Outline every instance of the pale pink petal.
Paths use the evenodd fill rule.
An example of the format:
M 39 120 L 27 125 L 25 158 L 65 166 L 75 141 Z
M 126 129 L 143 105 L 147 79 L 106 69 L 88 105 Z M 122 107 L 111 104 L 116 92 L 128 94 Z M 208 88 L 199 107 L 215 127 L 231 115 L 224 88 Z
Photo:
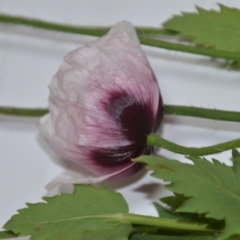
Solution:
M 106 175 L 97 176 L 90 172 L 86 175 L 86 173 L 73 171 L 74 170 L 66 170 L 62 172 L 62 173 L 58 175 L 45 186 L 46 189 L 49 190 L 56 186 L 60 184 L 93 184 L 100 183 L 111 178 L 114 179 L 115 175 L 119 175 L 129 169 L 133 165 L 137 163 L 133 163 L 129 166 L 127 166 L 127 167 L 116 172 L 111 173 Z
M 163 114 L 162 100 L 156 78 L 140 45 L 134 28 L 131 23 L 125 21 L 117 24 L 106 35 L 71 52 L 66 55 L 63 62 L 49 85 L 50 92 L 49 101 L 49 113 L 40 120 L 40 129 L 42 134 L 56 152 L 65 158 L 80 164 L 98 176 L 103 176 L 115 173 L 125 169 L 125 174 L 132 174 L 143 167 L 138 164 L 132 164 L 131 158 L 150 153 L 151 149 L 146 146 L 146 136 L 157 129 L 161 121 Z

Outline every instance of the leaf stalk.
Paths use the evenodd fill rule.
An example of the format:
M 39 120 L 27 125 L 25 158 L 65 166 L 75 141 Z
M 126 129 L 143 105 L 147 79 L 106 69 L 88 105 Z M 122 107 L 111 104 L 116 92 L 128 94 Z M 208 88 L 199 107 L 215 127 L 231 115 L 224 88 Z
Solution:
M 178 232 L 183 232 L 181 231 L 188 232 L 192 232 L 208 234 L 215 234 L 218 232 L 214 229 L 209 228 L 207 224 L 201 224 L 196 222 L 190 221 L 182 221 L 171 219 L 167 219 L 156 217 L 139 215 L 135 214 L 125 213 L 120 213 L 118 214 L 112 215 L 112 218 L 117 220 L 122 223 L 128 224 L 150 226 L 160 228 L 158 229 L 170 230 Z M 18 235 L 10 231 L 0 231 L 0 239 L 14 238 L 18 238 Z
M 181 221 L 173 219 L 159 218 L 160 217 L 145 216 L 136 214 L 120 213 L 122 214 L 118 215 L 119 219 L 122 223 L 129 223 L 133 224 L 157 227 L 160 229 L 178 231 L 200 232 L 205 233 L 211 234 L 216 233 L 216 230 L 212 229 L 209 228 L 207 224 L 201 224 L 196 222 L 190 221 Z

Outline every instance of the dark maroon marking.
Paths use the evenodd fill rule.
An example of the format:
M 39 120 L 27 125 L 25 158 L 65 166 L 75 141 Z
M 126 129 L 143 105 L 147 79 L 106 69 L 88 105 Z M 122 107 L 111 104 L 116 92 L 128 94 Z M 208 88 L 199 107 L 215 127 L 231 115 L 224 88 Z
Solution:
M 135 98 L 127 95 L 124 93 L 115 93 L 110 99 L 109 103 L 111 103 L 107 106 L 107 110 L 111 116 L 115 119 L 119 127 L 119 129 L 125 137 L 127 139 L 134 142 L 139 142 L 137 143 L 145 145 L 146 140 L 146 136 L 151 132 L 153 123 L 153 119 L 154 117 L 152 111 L 151 106 L 137 102 Z
M 113 167 L 125 164 L 131 161 L 131 158 L 134 158 L 144 154 L 148 155 L 152 153 L 154 148 L 146 146 L 145 147 L 141 146 L 137 146 L 137 144 L 132 144 L 134 145 L 121 146 L 113 148 L 95 148 L 90 150 L 91 155 L 91 159 L 101 166 L 109 166 L 109 167 L 113 166 Z
M 164 113 L 164 109 L 163 102 L 160 92 L 159 95 L 159 100 L 156 118 L 154 123 L 153 130 L 152 132 L 156 132 L 158 130 L 163 119 Z
M 158 128 L 162 120 L 163 115 L 163 111 L 162 100 L 160 96 L 157 116 L 154 116 L 152 106 L 148 103 L 137 102 L 135 98 L 124 93 L 114 92 L 110 97 L 107 102 L 108 103 L 103 103 L 106 110 L 112 118 L 116 121 L 120 131 L 125 138 L 132 142 L 132 144 L 127 146 L 117 146 L 114 148 L 95 148 L 90 151 L 90 158 L 97 164 L 101 166 L 108 167 L 114 167 L 129 163 L 131 162 L 131 158 L 135 158 L 143 154 L 149 155 L 153 152 L 153 148 L 146 145 L 147 136 L 152 132 L 155 132 Z

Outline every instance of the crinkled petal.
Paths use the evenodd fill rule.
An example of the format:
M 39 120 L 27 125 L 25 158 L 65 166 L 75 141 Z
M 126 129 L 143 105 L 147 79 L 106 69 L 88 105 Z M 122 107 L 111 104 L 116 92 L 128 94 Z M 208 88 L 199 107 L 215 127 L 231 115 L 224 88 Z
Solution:
M 161 97 L 156 78 L 140 45 L 134 29 L 131 23 L 124 21 L 115 25 L 106 35 L 71 52 L 66 55 L 63 62 L 49 85 L 50 92 L 49 101 L 50 113 L 40 119 L 40 131 L 55 151 L 65 158 L 80 164 L 98 176 L 106 175 L 121 171 L 121 169 L 127 169 L 126 173 L 130 174 L 143 167 L 136 164 L 132 165 L 131 158 L 146 153 L 150 153 L 150 149 L 146 148 L 146 135 L 157 128 L 162 118 L 163 110 Z

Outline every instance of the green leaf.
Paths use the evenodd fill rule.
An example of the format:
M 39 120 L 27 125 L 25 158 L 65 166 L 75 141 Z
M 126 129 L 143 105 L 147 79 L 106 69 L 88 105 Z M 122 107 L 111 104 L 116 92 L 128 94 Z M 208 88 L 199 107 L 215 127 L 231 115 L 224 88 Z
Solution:
M 240 158 L 240 152 L 239 154 L 238 150 L 234 149 L 232 151 L 232 155 L 233 159 Z
M 193 234 L 191 235 L 173 235 L 165 233 L 151 234 L 135 233 L 134 235 L 133 233 L 129 239 L 130 240 L 215 240 L 219 239 L 217 237 L 219 236 L 212 237 L 214 236 L 204 235 L 197 235 L 197 236 Z
M 228 60 L 225 65 L 227 65 L 225 66 L 231 69 L 238 69 L 236 70 L 240 69 L 240 62 L 238 61 L 232 61 L 228 62 Z
M 232 153 L 233 169 L 235 173 L 239 176 L 240 176 L 240 155 L 239 150 L 238 152 L 235 148 L 234 150 L 233 148 Z
M 0 239 L 2 239 L 15 238 L 19 236 L 10 231 L 0 231 Z
M 148 169 L 154 170 L 153 176 L 167 181 L 171 181 L 171 183 L 165 187 L 175 193 L 183 195 L 189 198 L 176 210 L 179 212 L 184 212 L 201 214 L 205 214 L 207 218 L 212 218 L 218 220 L 225 220 L 226 227 L 221 239 L 226 239 L 234 235 L 240 235 L 240 157 L 233 157 L 234 167 L 232 168 L 225 165 L 216 160 L 212 163 L 203 158 L 195 157 L 188 158 L 193 161 L 194 165 L 191 164 L 181 163 L 175 160 L 168 160 L 154 156 L 142 156 L 135 161 L 139 162 L 143 162 L 147 164 Z M 236 156 L 236 152 L 234 152 L 234 156 Z
M 38 240 L 44 240 L 48 239 L 55 240 L 77 240 L 81 239 L 88 240 L 105 240 L 109 239 L 120 240 L 127 240 L 128 236 L 132 229 L 131 225 L 127 223 L 122 223 L 121 218 L 121 213 L 128 213 L 128 207 L 124 199 L 120 194 L 110 190 L 104 185 L 97 189 L 95 187 L 87 185 L 75 185 L 75 189 L 73 194 L 63 194 L 49 198 L 49 197 L 42 198 L 46 203 L 27 204 L 28 208 L 18 210 L 19 214 L 15 215 L 5 224 L 4 228 L 22 236 L 32 235 L 31 239 Z
M 172 208 L 174 210 L 181 206 L 188 198 L 184 197 L 185 196 L 178 194 L 173 195 L 175 196 L 168 196 L 160 199 L 161 201 L 162 202 L 166 204 Z
M 179 213 L 175 213 L 171 210 L 163 207 L 159 204 L 158 203 L 154 203 L 154 205 L 160 216 L 160 218 L 170 219 L 174 219 L 183 220 L 183 221 L 187 219 L 188 218 L 184 218 L 186 217 L 180 215 Z
M 185 220 L 197 222 L 205 224 L 208 224 L 209 227 L 220 231 L 224 228 L 225 224 L 223 220 L 218 220 L 207 218 L 206 219 L 205 214 L 192 213 L 186 212 L 180 212 L 175 210 L 177 209 L 186 202 L 188 198 L 184 197 L 184 196 L 179 194 L 175 194 L 175 196 L 172 196 L 161 198 L 160 201 L 168 205 L 172 211 L 170 211 L 171 214 L 175 216 L 175 218 L 182 219 L 180 220 Z M 164 217 L 167 218 L 167 216 Z
M 202 8 L 198 7 L 197 8 L 198 13 L 188 13 L 184 12 L 179 16 L 175 16 L 163 24 L 166 30 L 178 31 L 181 36 L 187 37 L 191 37 L 193 42 L 197 44 L 201 44 L 207 47 L 210 47 L 217 50 L 221 50 L 231 52 L 240 52 L 240 10 L 235 8 L 230 8 L 219 3 L 220 8 L 220 12 L 213 10 L 206 10 Z

